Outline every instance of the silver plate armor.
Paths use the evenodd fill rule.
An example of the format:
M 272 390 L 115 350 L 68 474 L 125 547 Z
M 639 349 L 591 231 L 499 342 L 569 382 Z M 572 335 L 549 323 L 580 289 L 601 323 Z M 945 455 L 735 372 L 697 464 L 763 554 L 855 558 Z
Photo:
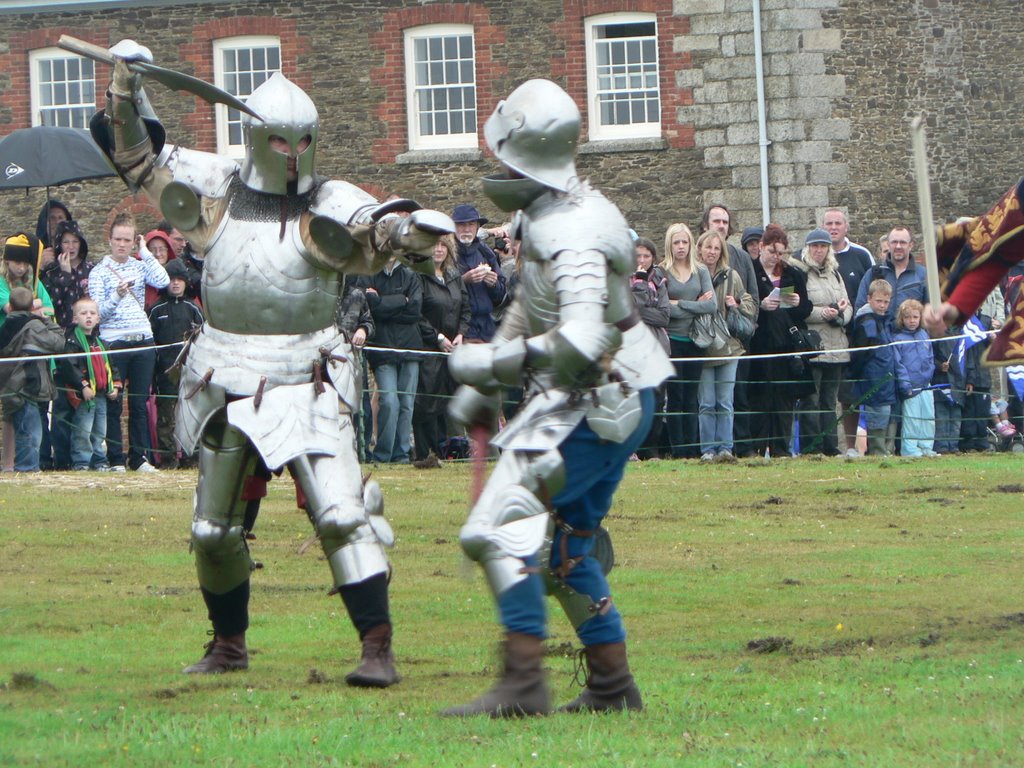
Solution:
M 454 377 L 465 384 L 456 394 L 449 412 L 455 417 L 482 422 L 493 392 L 518 374 L 526 389 L 525 403 L 492 442 L 504 452 L 460 534 L 464 551 L 482 564 L 496 596 L 523 580 L 522 559 L 541 552 L 548 532 L 550 501 L 563 469 L 558 448 L 583 420 L 602 438 L 622 443 L 635 431 L 643 415 L 638 390 L 656 387 L 674 371 L 655 335 L 636 317 L 627 279 L 634 265 L 633 245 L 619 210 L 585 182 L 576 181 L 574 155 L 580 115 L 571 99 L 553 83 L 532 80 L 514 91 L 486 122 L 485 135 L 492 150 L 505 165 L 527 178 L 485 184 L 485 190 L 499 206 L 507 208 L 512 201 L 527 202 L 519 218 L 524 260 L 519 289 L 491 344 L 457 347 L 449 365 Z

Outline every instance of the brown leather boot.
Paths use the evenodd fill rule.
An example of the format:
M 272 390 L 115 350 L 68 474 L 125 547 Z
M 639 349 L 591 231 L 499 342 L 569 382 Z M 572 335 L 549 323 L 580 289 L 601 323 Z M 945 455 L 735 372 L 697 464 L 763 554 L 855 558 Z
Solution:
M 486 714 L 494 718 L 546 715 L 550 712 L 550 694 L 542 664 L 545 651 L 543 640 L 535 636 L 518 633 L 508 633 L 502 646 L 503 672 L 501 679 L 486 693 L 465 705 L 450 708 L 440 712 L 444 716 L 466 717 L 471 715 Z
M 629 669 L 625 643 L 587 645 L 582 651 L 587 666 L 586 687 L 577 698 L 557 710 L 561 712 L 641 710 L 643 706 L 640 692 Z
M 394 665 L 394 659 L 391 647 L 392 627 L 389 623 L 383 623 L 368 631 L 362 641 L 362 654 L 360 666 L 345 677 L 346 683 L 351 686 L 384 688 L 396 683 L 400 680 Z
M 216 674 L 234 670 L 243 670 L 248 668 L 248 655 L 245 640 L 245 632 L 236 635 L 226 636 L 214 635 L 213 639 L 205 646 L 206 652 L 202 659 L 182 671 L 188 674 Z

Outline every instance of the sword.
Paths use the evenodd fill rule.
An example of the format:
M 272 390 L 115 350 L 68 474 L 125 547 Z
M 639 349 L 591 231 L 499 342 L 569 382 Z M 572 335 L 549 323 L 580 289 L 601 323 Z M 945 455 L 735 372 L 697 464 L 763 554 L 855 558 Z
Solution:
M 938 272 L 936 241 L 925 140 L 925 128 L 922 115 L 914 118 L 911 124 L 911 134 L 914 158 L 914 163 L 927 277 L 927 285 L 930 303 L 935 307 L 939 306 L 942 300 Z
M 130 71 L 146 75 L 173 90 L 185 91 L 198 96 L 209 103 L 220 103 L 250 115 L 257 119 L 262 120 L 261 116 L 248 108 L 244 102 L 233 95 L 211 84 L 192 76 L 142 61 L 128 61 L 127 66 Z M 61 35 L 57 47 L 97 61 L 113 65 L 117 59 L 107 49 L 68 35 Z

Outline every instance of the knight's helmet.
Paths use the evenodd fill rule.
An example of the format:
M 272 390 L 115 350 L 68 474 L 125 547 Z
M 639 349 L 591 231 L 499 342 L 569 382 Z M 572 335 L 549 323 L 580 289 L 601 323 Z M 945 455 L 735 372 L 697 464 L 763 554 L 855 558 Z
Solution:
M 567 191 L 571 180 L 576 177 L 575 156 L 580 130 L 581 117 L 576 102 L 560 87 L 547 79 L 532 79 L 520 85 L 507 98 L 499 103 L 484 125 L 485 140 L 498 159 L 513 170 L 550 188 L 563 192 Z
M 287 156 L 270 147 L 271 136 L 280 136 L 288 142 L 291 154 L 297 156 L 297 193 L 305 193 L 312 188 L 314 177 L 314 160 L 318 134 L 319 118 L 315 105 L 306 93 L 280 73 L 275 73 L 256 89 L 246 100 L 246 105 L 261 116 L 262 121 L 244 113 L 242 117 L 243 134 L 246 147 L 246 155 L 239 177 L 248 187 L 262 192 L 281 195 L 287 194 Z M 299 144 L 308 135 L 310 144 L 300 153 Z

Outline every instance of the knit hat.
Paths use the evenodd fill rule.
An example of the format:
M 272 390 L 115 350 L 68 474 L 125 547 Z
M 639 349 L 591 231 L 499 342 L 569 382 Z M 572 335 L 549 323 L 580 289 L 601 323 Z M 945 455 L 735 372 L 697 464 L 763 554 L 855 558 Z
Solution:
M 748 227 L 743 230 L 741 236 L 741 244 L 744 248 L 747 243 L 753 240 L 760 240 L 763 234 L 763 229 L 760 227 Z
M 6 239 L 3 250 L 3 260 L 8 261 L 14 261 L 28 264 L 37 270 L 43 248 L 40 239 L 27 233 L 18 233 Z
M 820 228 L 816 228 L 808 233 L 807 237 L 805 239 L 805 245 L 822 244 L 831 245 L 832 243 L 831 237 L 828 232 Z
M 180 279 L 188 283 L 189 279 L 188 269 L 182 261 L 177 259 L 170 259 L 165 267 L 168 276 L 171 280 L 176 279 Z
M 72 220 L 61 222 L 58 226 L 55 235 L 55 242 L 54 247 L 59 252 L 62 238 L 66 234 L 71 234 L 78 238 L 80 245 L 78 254 L 81 259 L 85 260 L 88 254 L 88 244 L 84 235 L 78 223 Z

